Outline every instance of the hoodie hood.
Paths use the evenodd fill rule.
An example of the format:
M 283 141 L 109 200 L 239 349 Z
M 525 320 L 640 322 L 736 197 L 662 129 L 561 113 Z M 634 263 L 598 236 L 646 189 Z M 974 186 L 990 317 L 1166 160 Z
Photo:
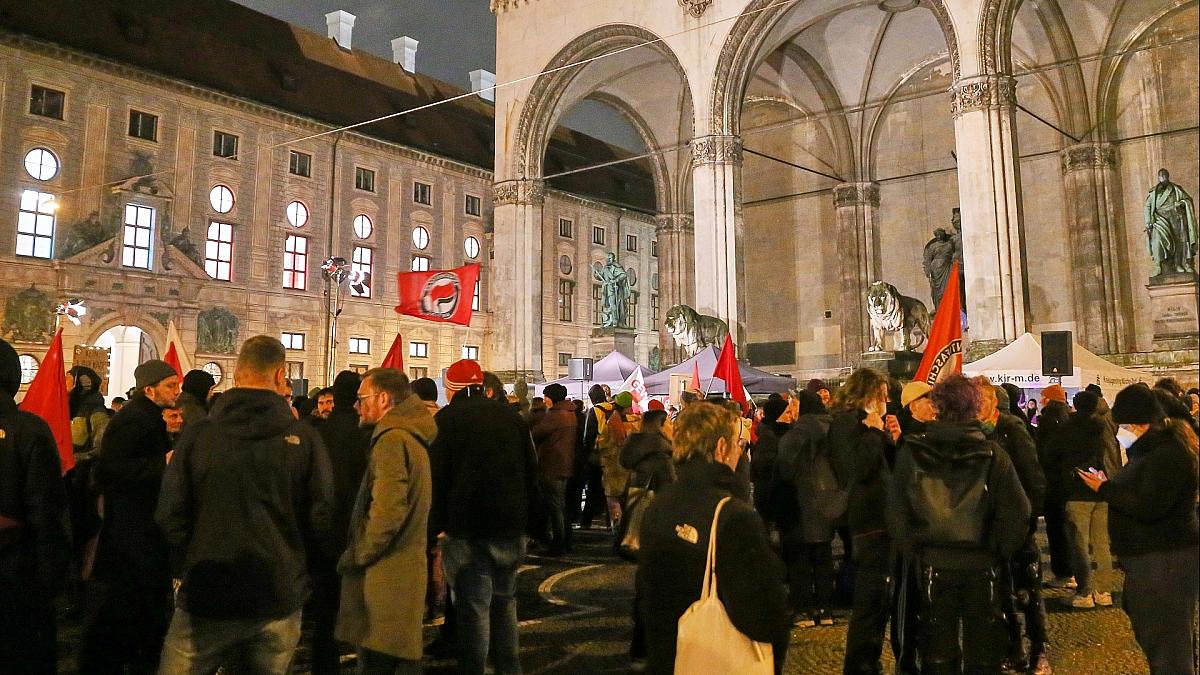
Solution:
M 651 433 L 639 432 L 629 436 L 620 453 L 620 464 L 629 469 L 634 469 L 642 461 L 656 452 L 664 454 L 669 458 L 671 453 L 671 446 L 665 437 L 660 433 Z
M 261 439 L 282 433 L 296 420 L 284 398 L 272 391 L 261 389 L 235 388 L 227 391 L 216 401 L 208 418 L 219 425 L 223 432 L 236 438 L 253 439 Z
M 372 435 L 372 443 L 385 432 L 392 429 L 400 429 L 413 435 L 428 448 L 432 444 L 437 434 L 437 426 L 432 415 L 424 402 L 415 395 L 410 395 L 387 412 L 375 426 Z
M 948 422 L 934 421 L 928 423 L 924 433 L 911 435 L 905 440 L 915 458 L 938 462 L 955 461 L 972 458 L 988 454 L 993 451 L 979 422 Z

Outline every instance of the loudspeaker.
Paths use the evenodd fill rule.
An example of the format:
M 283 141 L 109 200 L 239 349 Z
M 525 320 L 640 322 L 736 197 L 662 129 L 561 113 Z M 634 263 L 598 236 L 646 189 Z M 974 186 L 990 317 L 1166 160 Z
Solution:
M 591 358 L 572 358 L 568 360 L 568 378 L 576 380 L 591 380 L 593 362 Z
M 1043 331 L 1041 335 L 1042 361 L 1042 374 L 1046 376 L 1067 377 L 1073 375 L 1073 343 L 1071 331 Z
M 309 388 L 309 380 L 306 378 L 297 378 L 289 380 L 292 388 L 292 395 L 296 398 L 307 395 Z

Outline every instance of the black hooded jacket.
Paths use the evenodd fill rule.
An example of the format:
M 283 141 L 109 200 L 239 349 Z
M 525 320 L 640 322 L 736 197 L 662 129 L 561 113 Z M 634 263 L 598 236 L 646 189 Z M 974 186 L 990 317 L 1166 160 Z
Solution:
M 1060 497 L 1067 501 L 1100 501 L 1100 497 L 1086 486 L 1076 472 L 1078 468 L 1088 469 L 1093 468 L 1102 469 L 1110 479 L 1115 477 L 1121 467 L 1119 446 L 1112 428 L 1102 419 L 1094 415 L 1084 415 L 1076 413 L 1049 438 L 1045 446 L 1042 459 L 1048 481 L 1054 480 Z
M 333 488 L 329 462 L 315 429 L 293 417 L 284 399 L 269 390 L 235 388 L 222 395 L 207 418 L 185 428 L 165 475 L 156 517 L 170 544 L 173 576 L 183 581 L 176 603 L 194 615 L 214 619 L 264 619 L 284 617 L 300 609 L 308 595 L 307 560 L 310 549 L 332 555 L 331 539 Z
M 675 480 L 676 475 L 671 456 L 672 450 L 670 442 L 661 433 L 639 432 L 629 436 L 620 450 L 620 465 L 632 472 L 628 482 L 629 486 L 646 487 L 648 483 L 653 490 L 660 491 Z

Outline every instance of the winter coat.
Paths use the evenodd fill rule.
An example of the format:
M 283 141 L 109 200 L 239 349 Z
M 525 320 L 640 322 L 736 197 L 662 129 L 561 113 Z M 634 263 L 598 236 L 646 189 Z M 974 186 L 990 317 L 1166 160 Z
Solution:
M 537 452 L 539 468 L 543 476 L 552 480 L 570 478 L 573 474 L 577 435 L 575 410 L 572 402 L 566 400 L 557 403 L 533 425 L 531 431 Z
M 602 402 L 587 410 L 582 433 L 583 452 L 589 465 L 600 465 L 599 450 L 596 445 L 602 431 L 613 411 L 612 403 Z
M 1039 461 L 1038 450 L 1023 421 L 1012 414 L 1000 412 L 994 430 L 987 434 L 989 440 L 997 442 L 1006 452 L 1016 470 L 1031 506 L 1033 518 L 1041 515 L 1046 494 L 1046 478 L 1043 466 Z
M 158 502 L 170 441 L 160 407 L 140 393 L 136 393 L 110 421 L 103 438 L 99 456 L 93 471 L 96 492 L 103 498 L 103 522 L 99 533 L 94 574 L 101 579 L 123 578 L 132 583 L 155 589 L 169 587 L 170 579 L 166 540 L 155 521 L 155 509 Z
M 1093 468 L 1102 469 L 1110 479 L 1116 476 L 1121 467 L 1120 448 L 1113 430 L 1105 420 L 1095 415 L 1086 416 L 1076 413 L 1049 438 L 1042 458 L 1048 479 L 1053 474 L 1063 501 L 1101 501 L 1099 495 L 1086 486 L 1076 472 L 1077 468 Z
M 430 534 L 445 533 L 450 536 L 463 539 L 522 536 L 529 529 L 531 511 L 535 510 L 539 500 L 537 460 L 528 429 L 518 414 L 505 402 L 488 399 L 481 395 L 469 396 L 467 390 L 455 395 L 451 402 L 436 414 L 437 435 L 430 452 L 433 483 L 433 504 L 430 520 Z
M 818 451 L 825 442 L 833 417 L 827 414 L 814 414 L 800 416 L 780 441 L 775 473 L 779 480 L 789 484 L 796 501 L 796 524 L 803 542 L 819 543 L 832 541 L 834 523 L 817 510 L 813 465 Z
M 182 413 L 185 426 L 196 422 L 207 417 L 208 413 L 207 405 L 190 393 L 186 392 L 182 392 L 177 398 L 176 405 Z
M 11 592 L 26 592 L 45 602 L 52 600 L 67 576 L 71 550 L 71 531 L 58 447 L 47 423 L 35 414 L 18 410 L 11 397 L 0 395 L 0 599 Z
M 98 390 L 99 380 L 97 375 L 95 389 L 88 391 L 71 392 L 73 400 L 70 410 L 71 435 L 77 464 L 95 456 L 102 444 L 102 438 L 112 414 L 105 405 L 103 396 Z
M 621 422 L 616 421 L 619 413 L 615 412 L 610 416 L 606 426 L 596 442 L 602 474 L 602 483 L 606 497 L 617 499 L 623 498 L 629 478 L 629 472 L 620 464 L 620 451 L 629 436 L 640 431 L 640 416 L 627 412 L 621 415 Z
M 732 493 L 734 473 L 725 465 L 693 458 L 678 466 L 678 481 L 664 488 L 648 508 L 642 526 L 642 544 L 637 575 L 639 610 L 643 619 L 648 656 L 647 673 L 668 675 L 674 671 L 678 619 L 700 595 L 712 520 L 717 503 Z M 718 595 L 736 629 L 754 640 L 774 644 L 777 660 L 781 662 L 789 639 L 789 624 L 783 580 L 783 565 L 771 547 L 764 523 L 751 506 L 735 498 L 724 505 L 719 523 L 716 553 L 716 574 L 719 580 Z
M 411 396 L 397 404 L 376 425 L 372 434 L 369 464 L 354 509 L 348 544 L 338 568 L 343 574 L 336 638 L 345 642 L 403 659 L 419 661 L 422 656 L 422 626 L 427 578 L 426 554 L 428 517 L 433 497 L 428 450 L 438 430 L 433 418 L 418 397 Z
M 1099 489 L 1099 496 L 1109 504 L 1109 530 L 1112 552 L 1120 556 L 1194 548 L 1200 543 L 1200 529 L 1196 510 L 1197 476 L 1195 458 L 1171 429 L 1153 426 L 1128 448 L 1129 462 L 1118 475 L 1103 483 Z
M 935 421 L 928 423 L 925 433 L 909 435 L 899 450 L 888 496 L 887 517 L 889 531 L 899 550 L 907 555 L 920 557 L 925 564 L 961 569 L 988 568 L 1014 553 L 1026 541 L 1031 508 L 1014 466 L 1007 453 L 996 443 L 987 439 L 978 422 L 959 423 Z M 979 546 L 940 546 L 928 533 L 928 525 L 915 516 L 911 499 L 918 466 L 960 460 L 987 452 L 992 454 L 986 477 L 987 520 L 981 528 L 985 535 Z
M 864 410 L 850 410 L 835 414 L 831 422 L 827 440 L 831 462 L 841 483 L 849 487 L 847 512 L 848 522 L 852 537 L 873 536 L 887 536 L 887 529 L 884 513 L 892 461 L 895 455 L 895 446 L 883 431 L 866 426 L 862 421 L 867 417 Z
M 319 435 L 308 425 L 294 418 L 284 398 L 266 389 L 233 388 L 220 397 L 207 418 L 185 428 L 164 477 L 156 517 L 171 548 L 173 577 L 182 581 L 175 604 L 195 616 L 219 620 L 263 620 L 286 617 L 302 607 L 309 593 L 307 571 L 309 552 L 315 550 L 328 556 L 332 537 L 332 476 Z
M 754 487 L 753 496 L 756 508 L 766 521 L 772 522 L 776 519 L 772 508 L 772 480 L 775 473 L 775 464 L 779 451 L 780 438 L 788 431 L 789 425 L 773 422 L 758 424 L 758 438 L 751 451 L 751 474 Z
M 657 493 L 676 480 L 676 472 L 672 457 L 672 448 L 670 443 L 662 433 L 639 432 L 628 437 L 620 452 L 620 465 L 631 472 L 627 485 L 645 488 L 649 484 Z
M 333 556 L 330 563 L 335 563 L 345 549 L 351 514 L 367 465 L 372 433 L 369 429 L 359 427 L 359 415 L 354 409 L 343 405 L 335 407 L 329 417 L 315 426 L 321 438 L 331 466 L 334 490 L 333 529 Z

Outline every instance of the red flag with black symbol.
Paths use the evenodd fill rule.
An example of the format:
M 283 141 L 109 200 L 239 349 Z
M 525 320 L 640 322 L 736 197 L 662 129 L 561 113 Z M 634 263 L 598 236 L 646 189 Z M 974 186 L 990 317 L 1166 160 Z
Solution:
M 395 369 L 403 371 L 403 362 L 402 353 L 403 341 L 401 335 L 398 333 L 390 348 L 386 354 L 380 367 L 385 368 Z
M 75 463 L 69 413 L 68 396 L 61 335 L 63 329 L 58 329 L 49 349 L 19 406 L 21 410 L 37 415 L 47 422 L 57 445 L 63 474 L 74 468 Z
M 437 322 L 446 322 L 469 326 L 472 318 L 472 306 L 481 268 L 480 264 L 469 264 L 456 269 L 398 273 L 400 303 L 395 309 L 397 313 Z
M 961 290 L 959 284 L 958 264 L 957 260 L 952 266 L 944 293 L 936 310 L 935 318 L 930 330 L 930 335 L 914 380 L 932 385 L 952 373 L 962 373 L 962 335 Z
M 741 378 L 734 345 L 730 336 L 727 334 L 712 376 L 723 380 L 729 397 L 740 403 L 746 403 L 748 399 Z

